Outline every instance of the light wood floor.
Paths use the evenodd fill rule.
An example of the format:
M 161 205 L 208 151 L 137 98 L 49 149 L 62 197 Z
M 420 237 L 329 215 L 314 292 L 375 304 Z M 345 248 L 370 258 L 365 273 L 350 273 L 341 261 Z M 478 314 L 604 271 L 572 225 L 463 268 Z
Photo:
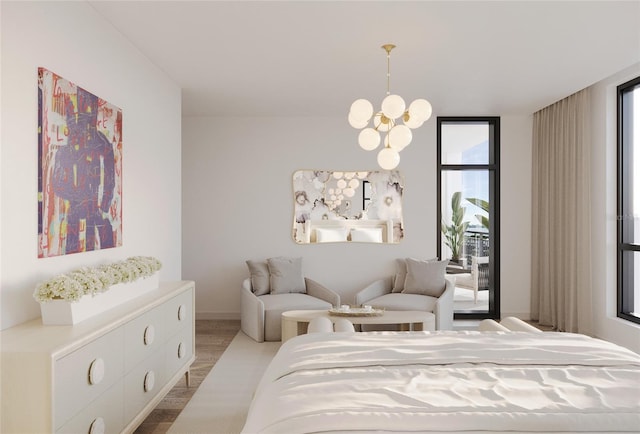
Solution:
M 196 320 L 195 341 L 196 358 L 191 368 L 190 378 L 191 384 L 188 389 L 184 381 L 179 381 L 138 428 L 134 433 L 139 434 L 163 434 L 167 432 L 179 414 L 189 401 L 194 393 L 240 329 L 240 320 Z

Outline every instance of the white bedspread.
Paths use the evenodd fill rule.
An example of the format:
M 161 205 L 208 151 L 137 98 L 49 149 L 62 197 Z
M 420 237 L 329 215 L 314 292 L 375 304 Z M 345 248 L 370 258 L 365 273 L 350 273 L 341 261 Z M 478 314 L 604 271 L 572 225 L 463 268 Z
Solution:
M 268 368 L 256 392 L 243 433 L 383 432 L 640 432 L 640 356 L 614 344 L 580 335 L 564 333 L 421 332 L 403 333 L 383 333 L 327 334 L 310 334 L 297 337 L 284 344 Z

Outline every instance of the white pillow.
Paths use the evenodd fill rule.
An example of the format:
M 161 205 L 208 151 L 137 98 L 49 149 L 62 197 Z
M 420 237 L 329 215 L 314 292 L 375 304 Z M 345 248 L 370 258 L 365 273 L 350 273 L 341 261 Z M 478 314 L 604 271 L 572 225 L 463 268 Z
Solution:
M 382 243 L 382 228 L 355 228 L 351 230 L 351 241 L 360 242 L 369 242 Z
M 347 237 L 348 229 L 346 228 L 316 228 L 316 243 L 333 242 L 338 242 L 347 241 Z

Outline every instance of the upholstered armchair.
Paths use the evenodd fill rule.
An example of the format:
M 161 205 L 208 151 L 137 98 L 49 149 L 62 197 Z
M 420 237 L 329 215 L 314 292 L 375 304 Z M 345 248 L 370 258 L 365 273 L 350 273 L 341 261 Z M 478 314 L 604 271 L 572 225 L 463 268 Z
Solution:
M 397 311 L 408 310 L 419 310 L 431 312 L 435 315 L 436 330 L 451 330 L 453 326 L 453 298 L 455 287 L 453 280 L 446 278 L 444 273 L 446 262 L 442 261 L 417 261 L 406 258 L 407 270 L 403 273 L 402 264 L 398 273 L 392 277 L 377 280 L 358 292 L 355 297 L 355 305 L 369 305 L 374 308 Z M 422 272 L 426 267 L 427 262 L 434 264 L 429 272 Z
M 471 259 L 471 268 L 470 273 L 456 274 L 451 276 L 455 278 L 455 286 L 458 287 L 472 290 L 474 295 L 474 303 L 477 303 L 478 293 L 479 288 L 487 286 L 489 257 L 479 257 L 473 256 Z
M 335 292 L 308 278 L 302 277 L 298 258 L 271 258 L 266 262 L 247 261 L 252 277 L 243 280 L 241 294 L 241 328 L 243 332 L 258 342 L 281 340 L 281 316 L 283 312 L 291 310 L 308 310 L 329 309 L 340 304 L 340 296 Z M 298 259 L 298 265 L 294 264 Z

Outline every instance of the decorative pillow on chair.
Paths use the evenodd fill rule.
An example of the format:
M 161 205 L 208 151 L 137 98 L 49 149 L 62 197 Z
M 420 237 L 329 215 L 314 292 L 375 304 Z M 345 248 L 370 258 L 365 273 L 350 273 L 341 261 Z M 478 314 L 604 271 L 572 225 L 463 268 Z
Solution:
M 269 258 L 267 262 L 270 275 L 270 282 L 271 294 L 288 293 L 306 293 L 306 286 L 302 271 L 302 258 L 275 257 L 277 258 Z
M 316 243 L 333 242 L 340 242 L 347 241 L 348 228 L 315 228 L 316 236 Z
M 407 271 L 407 267 L 405 258 L 396 259 L 396 272 L 393 284 L 392 293 L 401 293 L 404 289 L 405 282 Z
M 449 262 L 448 260 L 438 261 L 422 261 L 408 258 L 406 259 L 407 269 L 407 274 L 404 289 L 401 293 L 417 294 L 426 295 L 434 297 L 439 297 L 444 292 L 446 283 L 445 278 L 446 267 Z
M 257 296 L 270 293 L 270 276 L 267 262 L 263 261 L 257 261 L 247 260 L 246 263 L 250 272 L 251 286 L 253 293 Z
M 407 272 L 407 264 L 405 258 L 396 259 L 396 272 L 393 283 L 392 293 L 400 293 L 404 291 Z M 420 262 L 437 262 L 438 258 L 437 257 Z

